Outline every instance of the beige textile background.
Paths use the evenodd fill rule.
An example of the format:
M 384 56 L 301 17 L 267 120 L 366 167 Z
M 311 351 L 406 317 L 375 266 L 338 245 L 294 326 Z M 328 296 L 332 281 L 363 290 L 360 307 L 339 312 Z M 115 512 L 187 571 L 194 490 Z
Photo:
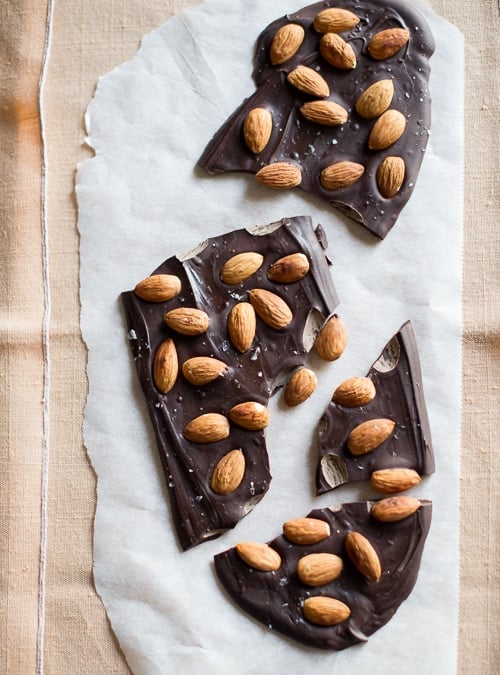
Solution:
M 43 268 L 42 187 L 42 155 L 38 91 L 44 48 L 47 0 L 1 0 L 0 9 L 0 461 L 0 674 L 23 675 L 39 672 L 61 675 L 128 673 L 127 668 L 92 583 L 92 522 L 95 505 L 95 480 L 82 442 L 82 422 L 86 392 L 86 354 L 79 330 L 79 265 L 76 203 L 73 192 L 76 163 L 90 155 L 84 145 L 83 115 L 99 76 L 133 55 L 143 34 L 165 22 L 179 7 L 195 4 L 194 0 L 55 0 L 51 49 L 43 98 L 46 142 L 48 268 Z M 464 255 L 463 422 L 462 427 L 460 628 L 457 673 L 487 675 L 498 673 L 500 660 L 500 539 L 499 426 L 500 356 L 499 187 L 499 15 L 496 0 L 431 0 L 435 10 L 461 28 L 465 36 L 465 238 Z M 44 612 L 39 618 L 42 466 L 48 468 L 48 517 Z M 43 326 L 46 303 L 50 300 L 49 379 L 45 382 Z M 49 454 L 44 453 L 44 386 L 49 383 L 50 426 L 45 430 Z M 37 650 L 40 621 L 44 627 L 43 652 Z

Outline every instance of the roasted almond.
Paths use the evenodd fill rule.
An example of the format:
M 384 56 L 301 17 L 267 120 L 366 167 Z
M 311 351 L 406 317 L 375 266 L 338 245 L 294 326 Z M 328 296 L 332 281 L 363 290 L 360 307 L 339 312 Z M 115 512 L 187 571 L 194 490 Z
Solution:
M 283 525 L 283 533 L 286 539 L 292 543 L 302 545 L 316 544 L 330 536 L 330 527 L 328 523 L 320 519 L 307 518 L 299 518 L 286 521 Z
M 165 313 L 164 320 L 171 329 L 181 334 L 188 336 L 193 336 L 203 334 L 207 330 L 209 323 L 209 317 L 204 311 L 193 308 L 177 308 Z
M 260 253 L 252 251 L 247 251 L 235 255 L 226 261 L 221 270 L 221 278 L 223 282 L 229 285 L 233 285 L 238 284 L 244 281 L 254 274 L 262 265 L 264 258 Z
M 181 290 L 181 279 L 175 275 L 167 274 L 155 274 L 140 281 L 135 287 L 134 291 L 137 296 L 143 300 L 157 303 L 169 301 L 175 297 Z
M 348 118 L 348 111 L 339 104 L 332 101 L 327 101 L 322 100 L 318 101 L 305 102 L 300 109 L 301 114 L 310 121 L 327 126 L 339 126 L 345 123 Z
M 368 45 L 368 50 L 372 58 L 376 60 L 384 60 L 393 56 L 409 41 L 409 31 L 401 28 L 390 28 L 377 33 L 373 37 Z
M 377 185 L 382 196 L 386 198 L 392 198 L 398 193 L 401 188 L 405 177 L 405 162 L 402 157 L 394 156 L 388 156 L 379 165 L 376 175 Z
M 386 469 L 374 471 L 371 475 L 370 480 L 371 485 L 374 490 L 381 493 L 395 493 L 404 491 L 412 488 L 419 484 L 421 480 L 420 475 L 414 469 L 398 468 Z
M 342 558 L 334 554 L 326 553 L 314 553 L 306 555 L 299 559 L 296 570 L 299 580 L 303 583 L 309 586 L 319 586 L 329 583 L 338 577 L 342 571 L 343 567 L 343 563 Z
M 185 361 L 182 366 L 182 373 L 187 381 L 196 386 L 202 386 L 215 380 L 222 375 L 228 370 L 228 366 L 224 362 L 212 357 L 201 356 L 197 357 L 193 357 Z
M 306 66 L 301 65 L 294 69 L 287 75 L 287 79 L 290 84 L 304 93 L 321 98 L 329 97 L 330 91 L 328 84 L 324 78 L 315 70 Z
M 335 33 L 349 31 L 359 23 L 360 19 L 357 15 L 345 9 L 335 7 L 333 8 L 329 8 L 319 12 L 314 19 L 314 29 L 320 33 Z
M 361 574 L 370 581 L 379 581 L 382 575 L 382 569 L 379 557 L 375 549 L 369 540 L 365 536 L 358 532 L 352 531 L 347 534 L 345 540 L 345 548 L 352 562 Z
M 211 443 L 220 441 L 228 437 L 230 432 L 230 427 L 228 419 L 224 415 L 217 413 L 205 413 L 191 420 L 185 427 L 183 431 L 183 435 L 188 441 L 196 443 Z
M 310 267 L 308 257 L 302 253 L 295 253 L 282 257 L 270 266 L 267 275 L 270 280 L 276 283 L 292 283 L 301 280 L 308 272 Z
M 319 48 L 320 52 L 323 57 L 328 63 L 336 68 L 344 70 L 350 70 L 356 68 L 356 55 L 351 45 L 347 42 L 339 35 L 335 33 L 327 33 L 320 38 Z
M 243 479 L 245 471 L 245 458 L 241 449 L 234 449 L 222 457 L 217 464 L 212 474 L 210 484 L 212 490 L 217 494 L 224 496 L 233 493 L 239 486 Z
M 376 392 L 375 386 L 372 380 L 367 377 L 352 377 L 341 383 L 335 390 L 332 397 L 332 401 L 337 404 L 347 407 L 359 407 L 367 404 L 375 398 Z
M 366 454 L 374 450 L 390 437 L 393 432 L 396 423 L 390 419 L 382 418 L 368 420 L 355 427 L 350 433 L 348 437 L 347 444 L 349 449 L 352 454 L 357 456 Z
M 403 495 L 399 495 L 382 499 L 373 504 L 370 513 L 377 520 L 383 522 L 396 522 L 405 519 L 414 513 L 421 507 L 421 501 L 415 498 Z
M 347 345 L 347 335 L 344 323 L 337 315 L 332 315 L 321 329 L 316 337 L 314 345 L 318 356 L 327 361 L 333 361 L 338 359 L 343 353 Z
M 227 327 L 229 338 L 234 347 L 241 353 L 248 351 L 252 344 L 255 336 L 256 326 L 256 318 L 255 311 L 251 303 L 245 302 L 240 302 L 233 306 L 228 316 Z
M 344 188 L 351 185 L 361 178 L 365 170 L 364 166 L 358 163 L 349 161 L 341 161 L 328 166 L 321 171 L 320 180 L 322 187 L 326 190 L 335 190 Z
M 355 105 L 358 114 L 367 119 L 373 119 L 378 117 L 388 109 L 392 101 L 394 93 L 394 84 L 392 79 L 384 79 L 376 82 L 369 86 L 358 98 Z
M 254 569 L 265 572 L 276 571 L 281 565 L 281 558 L 277 551 L 266 544 L 258 542 L 241 542 L 236 545 L 235 550 L 242 560 L 248 565 Z
M 293 318 L 292 311 L 285 301 L 279 296 L 273 292 L 262 289 L 252 289 L 248 294 L 250 302 L 254 308 L 256 313 L 266 325 L 277 330 L 284 328 L 289 325 Z
M 368 141 L 369 148 L 373 150 L 382 150 L 392 145 L 401 137 L 405 130 L 406 126 L 406 118 L 399 110 L 390 109 L 383 113 L 376 121 L 371 130 Z
M 299 166 L 288 162 L 275 162 L 261 168 L 255 175 L 256 180 L 265 186 L 277 189 L 289 189 L 298 186 L 302 181 L 302 174 Z
M 303 605 L 303 613 L 305 618 L 311 623 L 322 626 L 331 626 L 336 625 L 348 619 L 351 612 L 348 606 L 344 603 L 334 598 L 326 596 L 313 596 L 305 599 Z
M 162 393 L 166 394 L 172 389 L 176 381 L 178 373 L 178 360 L 176 348 L 173 339 L 167 338 L 160 345 L 156 352 L 153 363 L 153 377 L 155 385 Z
M 232 422 L 243 428 L 250 430 L 260 430 L 265 428 L 269 423 L 269 412 L 266 406 L 258 402 L 252 401 L 248 401 L 236 405 L 231 408 L 229 412 L 229 417 Z
M 273 38 L 270 48 L 270 58 L 272 65 L 279 65 L 284 63 L 294 56 L 300 48 L 303 42 L 305 34 L 304 28 L 300 24 L 290 23 L 278 29 Z
M 267 145 L 271 136 L 273 122 L 271 113 L 267 108 L 257 107 L 249 111 L 243 123 L 243 134 L 246 145 L 253 153 L 257 154 L 263 151 Z
M 294 407 L 300 404 L 310 397 L 315 390 L 317 385 L 317 379 L 315 373 L 308 368 L 302 367 L 295 372 L 288 381 L 285 387 L 284 394 L 284 399 L 287 406 Z

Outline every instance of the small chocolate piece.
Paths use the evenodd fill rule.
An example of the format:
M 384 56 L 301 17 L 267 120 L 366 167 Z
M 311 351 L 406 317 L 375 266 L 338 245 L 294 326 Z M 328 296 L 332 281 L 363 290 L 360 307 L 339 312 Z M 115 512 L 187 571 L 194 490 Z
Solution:
M 308 519 L 319 520 L 329 534 L 309 544 L 294 543 L 284 534 L 265 545 L 251 543 L 241 544 L 215 556 L 215 570 L 223 586 L 238 605 L 265 625 L 301 642 L 319 648 L 341 650 L 363 641 L 388 622 L 401 604 L 410 594 L 416 582 L 425 540 L 430 526 L 432 507 L 431 502 L 422 500 L 398 520 L 380 520 L 370 513 L 374 502 L 357 502 L 324 509 L 313 510 L 306 518 L 297 519 L 295 530 L 302 526 L 306 532 Z M 240 550 L 252 552 L 252 557 L 241 555 Z M 274 562 L 273 566 L 264 564 L 270 559 Z M 390 504 L 384 510 L 385 515 L 391 508 Z
M 320 197 L 382 238 L 389 232 L 412 193 L 424 154 L 430 130 L 429 60 L 434 50 L 433 37 L 424 19 L 410 4 L 397 0 L 387 3 L 379 0 L 360 3 L 345 3 L 345 8 L 338 8 L 337 3 L 319 2 L 273 22 L 259 35 L 254 61 L 253 76 L 257 89 L 228 119 L 208 145 L 199 161 L 200 167 L 212 174 L 231 171 L 256 173 L 258 181 L 270 187 L 285 189 L 297 187 Z
M 415 336 L 409 320 L 388 343 L 371 368 L 366 378 L 352 378 L 339 385 L 319 423 L 319 456 L 316 475 L 317 494 L 326 492 L 346 482 L 372 480 L 372 487 L 380 492 L 396 492 L 408 489 L 419 482 L 421 476 L 434 472 L 434 461 L 429 423 L 424 398 L 420 364 Z
M 127 291 L 122 294 L 131 349 L 154 429 L 170 497 L 174 522 L 182 548 L 187 549 L 232 527 L 258 503 L 268 489 L 271 478 L 264 434 L 268 418 L 267 402 L 282 371 L 302 366 L 314 341 L 315 333 L 339 304 L 325 257 L 326 244 L 323 231 L 314 231 L 309 217 L 295 217 L 251 230 L 240 230 L 209 239 L 187 256 L 169 258 L 151 276 L 165 275 L 177 292 L 162 302 L 155 283 L 139 283 L 139 290 L 153 287 L 153 295 Z

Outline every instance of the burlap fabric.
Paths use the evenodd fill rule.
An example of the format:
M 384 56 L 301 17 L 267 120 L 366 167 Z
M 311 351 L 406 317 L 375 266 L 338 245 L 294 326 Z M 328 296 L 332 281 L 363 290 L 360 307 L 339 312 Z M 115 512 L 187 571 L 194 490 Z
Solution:
M 79 327 L 79 263 L 76 203 L 73 192 L 76 163 L 89 155 L 84 145 L 83 115 L 99 76 L 133 55 L 143 34 L 161 24 L 189 0 L 115 0 L 111 3 L 94 0 L 3 0 L 0 4 L 0 166 L 0 374 L 0 547 L 1 601 L 0 610 L 0 672 L 13 675 L 47 672 L 56 675 L 124 673 L 128 671 L 92 582 L 92 524 L 95 505 L 95 480 L 82 440 L 82 422 L 86 393 L 86 354 Z M 497 673 L 500 661 L 499 528 L 500 501 L 499 402 L 500 306 L 498 168 L 499 90 L 499 15 L 496 1 L 432 0 L 433 8 L 464 31 L 466 48 L 465 97 L 465 223 L 463 311 L 463 408 L 462 441 L 460 627 L 457 673 L 487 675 Z M 44 69 L 47 37 L 50 41 L 50 56 Z M 52 22 L 51 34 L 46 33 L 48 16 Z

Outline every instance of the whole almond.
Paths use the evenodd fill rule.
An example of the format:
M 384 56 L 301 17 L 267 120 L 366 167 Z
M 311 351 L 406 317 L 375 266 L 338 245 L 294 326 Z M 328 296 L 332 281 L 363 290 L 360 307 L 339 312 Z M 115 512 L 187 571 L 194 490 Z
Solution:
M 315 544 L 325 539 L 330 536 L 330 527 L 328 523 L 320 519 L 312 518 L 298 518 L 286 521 L 283 525 L 283 534 L 288 541 L 295 544 L 304 545 Z
M 270 139 L 272 131 L 272 126 L 273 122 L 271 113 L 267 108 L 257 107 L 249 111 L 243 123 L 243 134 L 246 145 L 253 153 L 257 154 L 263 151 L 267 145 Z
M 359 180 L 364 173 L 365 167 L 359 163 L 348 161 L 341 161 L 328 166 L 321 171 L 320 178 L 322 187 L 326 190 L 335 190 L 347 187 Z
M 357 15 L 347 10 L 335 7 L 318 12 L 314 20 L 314 29 L 320 33 L 335 33 L 349 31 L 359 23 L 360 19 Z
M 314 553 L 306 555 L 299 559 L 296 570 L 299 580 L 303 583 L 309 586 L 319 586 L 329 583 L 338 577 L 342 571 L 343 567 L 343 563 L 342 558 L 334 554 L 326 553 Z
M 344 70 L 350 70 L 356 68 L 356 55 L 351 45 L 347 42 L 339 35 L 335 33 L 327 33 L 320 38 L 319 48 L 320 52 L 323 57 L 328 63 L 336 68 Z
M 289 325 L 293 318 L 292 311 L 285 301 L 278 295 L 270 291 L 263 289 L 252 289 L 248 294 L 250 302 L 254 308 L 256 313 L 265 324 L 274 329 L 279 330 L 284 328 Z
M 281 565 L 281 558 L 277 551 L 266 544 L 258 542 L 241 542 L 236 545 L 235 549 L 240 558 L 248 565 L 254 569 L 265 572 L 276 571 Z
M 173 339 L 167 338 L 160 345 L 156 352 L 153 363 L 153 377 L 156 387 L 164 394 L 168 393 L 173 387 L 176 381 L 178 373 L 178 360 L 176 348 Z
M 305 599 L 303 605 L 303 613 L 305 618 L 312 623 L 321 626 L 331 626 L 336 625 L 348 619 L 351 612 L 348 606 L 344 603 L 334 598 L 326 596 L 313 596 Z
M 248 251 L 237 254 L 226 261 L 221 270 L 221 278 L 223 282 L 229 285 L 233 285 L 238 284 L 252 276 L 262 265 L 264 258 L 260 253 L 252 251 Z
M 317 385 L 317 379 L 315 373 L 311 370 L 305 367 L 302 367 L 296 371 L 288 381 L 285 387 L 284 394 L 284 399 L 287 406 L 294 407 L 300 404 L 310 397 L 315 390 Z
M 396 423 L 390 419 L 382 418 L 368 420 L 355 427 L 350 433 L 348 437 L 347 444 L 349 449 L 352 454 L 357 456 L 366 454 L 378 448 L 393 432 Z
M 277 189 L 288 189 L 299 186 L 302 181 L 302 174 L 299 166 L 288 162 L 275 162 L 261 168 L 255 175 L 256 180 L 265 186 Z
M 414 469 L 398 468 L 386 469 L 374 471 L 371 475 L 370 480 L 370 484 L 375 491 L 382 493 L 393 493 L 402 492 L 412 488 L 419 484 L 421 480 L 420 475 Z
M 137 296 L 143 300 L 156 303 L 165 302 L 175 297 L 181 291 L 181 280 L 176 275 L 166 274 L 155 274 L 140 281 L 135 287 L 134 291 Z
M 414 513 L 421 507 L 421 501 L 415 498 L 403 495 L 399 495 L 379 500 L 372 507 L 370 513 L 377 520 L 383 522 L 396 522 L 405 519 Z
M 369 86 L 358 98 L 355 105 L 358 114 L 367 119 L 373 119 L 379 116 L 388 109 L 392 101 L 394 93 L 394 84 L 392 79 L 384 79 L 376 82 Z
M 236 405 L 231 408 L 228 415 L 231 421 L 241 427 L 250 430 L 260 430 L 265 428 L 269 423 L 269 412 L 267 407 L 256 401 L 248 401 Z
M 210 484 L 211 489 L 217 494 L 224 496 L 233 493 L 239 486 L 243 479 L 245 471 L 245 458 L 241 449 L 234 449 L 229 452 L 219 460 L 212 474 Z
M 304 93 L 321 98 L 329 97 L 330 91 L 328 84 L 324 78 L 315 70 L 306 66 L 301 65 L 294 69 L 287 75 L 287 79 L 290 84 Z
M 343 353 L 347 345 L 347 335 L 344 323 L 337 315 L 333 315 L 324 325 L 316 337 L 314 345 L 318 356 L 327 361 L 333 361 L 338 359 Z
M 393 156 L 389 156 L 384 159 L 378 167 L 376 175 L 377 185 L 382 196 L 386 198 L 391 198 L 398 193 L 403 183 L 405 176 L 405 163 L 403 157 Z
M 365 536 L 358 532 L 353 531 L 346 534 L 345 543 L 346 550 L 352 562 L 362 575 L 371 581 L 379 581 L 382 575 L 382 569 L 379 557 L 375 549 L 369 540 Z
M 193 336 L 203 334 L 207 330 L 209 323 L 209 317 L 204 311 L 193 308 L 177 308 L 165 313 L 164 320 L 171 329 L 181 334 L 188 336 Z
M 321 100 L 319 101 L 313 101 L 304 103 L 300 109 L 301 114 L 307 119 L 315 123 L 327 126 L 339 126 L 345 123 L 348 118 L 348 111 L 339 104 L 332 101 L 327 101 Z
M 275 283 L 292 283 L 300 280 L 308 273 L 310 268 L 309 261 L 306 255 L 302 253 L 294 253 L 281 258 L 271 265 L 268 271 L 268 278 Z
M 228 370 L 228 366 L 224 362 L 212 357 L 201 356 L 197 357 L 193 357 L 185 361 L 182 366 L 182 373 L 187 381 L 196 386 L 202 386 L 211 382 L 222 376 Z
M 367 404 L 375 398 L 376 392 L 375 386 L 372 380 L 367 377 L 352 377 L 341 383 L 335 390 L 332 397 L 332 401 L 337 404 L 347 407 L 359 407 Z
M 409 30 L 398 28 L 389 28 L 378 33 L 373 37 L 368 45 L 368 50 L 371 56 L 376 60 L 384 60 L 393 56 L 409 41 Z
M 368 141 L 369 148 L 373 150 L 382 150 L 392 145 L 401 137 L 405 130 L 406 126 L 406 117 L 399 111 L 391 109 L 383 113 L 376 121 L 371 130 Z
M 237 351 L 241 353 L 248 351 L 252 344 L 255 336 L 256 326 L 256 318 L 255 311 L 251 303 L 245 302 L 240 302 L 233 306 L 228 316 L 227 325 L 228 334 L 231 342 Z
M 304 28 L 300 24 L 289 23 L 278 29 L 273 38 L 270 48 L 270 58 L 272 65 L 279 65 L 284 63 L 294 56 L 300 48 L 303 42 L 305 34 Z
M 196 443 L 215 443 L 228 437 L 230 432 L 230 427 L 228 419 L 224 415 L 217 413 L 205 413 L 191 420 L 185 427 L 183 431 L 183 435 L 188 441 Z

